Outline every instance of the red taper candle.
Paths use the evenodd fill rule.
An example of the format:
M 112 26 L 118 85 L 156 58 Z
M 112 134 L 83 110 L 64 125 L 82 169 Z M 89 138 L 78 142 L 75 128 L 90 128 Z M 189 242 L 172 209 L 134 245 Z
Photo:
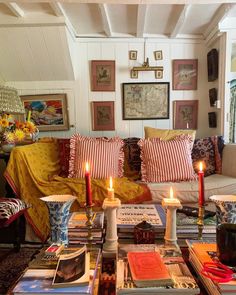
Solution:
M 204 192 L 204 177 L 203 166 L 202 162 L 200 162 L 198 175 L 199 185 L 199 207 L 202 206 L 200 207 L 204 206 L 205 201 Z
M 91 206 L 92 204 L 92 198 L 91 185 L 91 181 L 89 169 L 89 164 L 90 163 L 86 162 L 85 169 L 85 174 L 86 190 L 86 206 Z

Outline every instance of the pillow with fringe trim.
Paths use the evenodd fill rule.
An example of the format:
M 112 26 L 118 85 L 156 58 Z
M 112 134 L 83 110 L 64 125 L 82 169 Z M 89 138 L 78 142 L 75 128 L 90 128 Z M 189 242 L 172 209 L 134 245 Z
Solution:
M 109 139 L 101 138 L 96 138 L 84 136 L 78 134 L 71 136 L 70 145 L 69 178 L 83 178 L 85 174 L 85 163 L 89 161 L 90 169 L 90 174 L 92 178 L 98 179 L 109 178 L 110 176 L 115 177 L 123 177 L 123 170 L 124 158 L 123 147 L 124 143 L 123 140 L 118 137 L 114 137 Z

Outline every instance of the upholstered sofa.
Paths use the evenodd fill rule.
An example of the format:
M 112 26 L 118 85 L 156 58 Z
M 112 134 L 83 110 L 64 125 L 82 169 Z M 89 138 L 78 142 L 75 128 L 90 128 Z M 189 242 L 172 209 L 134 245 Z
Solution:
M 79 210 L 83 209 L 85 198 L 85 183 L 84 179 L 73 178 L 67 178 L 69 156 L 68 151 L 70 148 L 69 139 L 42 139 L 41 141 L 27 146 L 13 148 L 5 174 L 6 178 L 16 195 L 31 205 L 30 209 L 25 213 L 27 223 L 39 239 L 43 241 L 47 239 L 50 228 L 48 218 L 48 212 L 46 206 L 39 198 L 46 195 L 67 193 L 72 194 L 77 196 L 78 202 L 73 203 L 72 210 Z M 161 203 L 161 200 L 169 195 L 170 186 L 174 188 L 175 196 L 183 203 L 189 203 L 196 204 L 198 201 L 198 180 L 175 182 L 149 183 L 143 183 L 140 178 L 141 169 L 140 148 L 137 144 L 139 138 L 130 138 L 124 140 L 124 152 L 125 156 L 124 163 L 124 177 L 119 177 L 115 178 L 114 185 L 116 197 L 120 198 L 122 202 L 131 203 Z M 232 144 L 226 144 L 223 149 L 221 145 L 221 153 L 222 159 L 220 166 L 214 168 L 211 172 L 209 176 L 205 177 L 205 198 L 207 202 L 210 196 L 216 194 L 236 194 L 236 145 Z M 95 205 L 95 209 L 100 207 L 104 199 L 107 195 L 107 190 L 108 184 L 107 179 L 92 179 L 92 183 L 93 201 Z

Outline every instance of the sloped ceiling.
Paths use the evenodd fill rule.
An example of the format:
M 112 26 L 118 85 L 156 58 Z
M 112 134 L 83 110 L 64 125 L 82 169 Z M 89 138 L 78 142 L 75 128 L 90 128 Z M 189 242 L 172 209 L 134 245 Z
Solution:
M 138 38 L 191 38 L 208 40 L 215 29 L 219 29 L 227 17 L 236 26 L 236 1 L 202 0 L 197 1 L 185 0 L 174 1 L 168 0 L 142 0 L 138 1 L 132 0 L 128 1 L 112 0 L 104 2 L 99 0 L 93 1 L 42 1 L 27 0 L 14 2 L 0 1 L 0 79 L 6 81 L 35 81 L 58 80 L 74 80 L 72 55 L 70 51 L 71 45 L 77 38 L 92 37 L 117 38 L 121 37 Z

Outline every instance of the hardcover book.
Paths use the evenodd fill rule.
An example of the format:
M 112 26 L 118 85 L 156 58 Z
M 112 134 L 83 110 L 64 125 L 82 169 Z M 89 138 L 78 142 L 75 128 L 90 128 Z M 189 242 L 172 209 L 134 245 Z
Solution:
M 173 285 L 173 280 L 172 280 L 167 268 L 158 252 L 129 252 L 127 256 L 130 269 L 133 281 L 137 287 L 155 287 Z

